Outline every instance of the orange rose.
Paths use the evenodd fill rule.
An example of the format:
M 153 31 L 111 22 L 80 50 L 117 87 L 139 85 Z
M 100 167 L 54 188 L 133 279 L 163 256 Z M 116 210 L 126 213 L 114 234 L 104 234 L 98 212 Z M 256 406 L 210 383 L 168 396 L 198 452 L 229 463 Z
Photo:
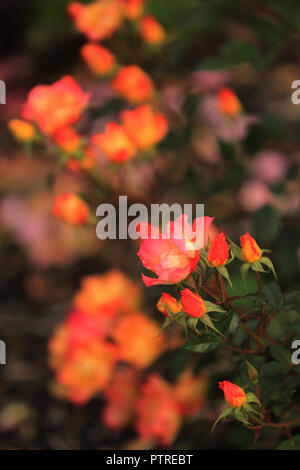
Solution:
M 151 106 L 145 105 L 132 110 L 126 110 L 121 113 L 121 118 L 124 124 L 124 128 L 127 133 L 139 150 L 145 150 L 152 147 L 163 139 L 167 133 L 168 129 L 168 125 L 166 119 L 162 114 L 154 112 Z
M 241 104 L 239 100 L 235 94 L 230 88 L 224 87 L 219 90 L 218 95 L 218 103 L 220 108 L 223 113 L 228 115 L 231 116 L 235 116 L 241 113 L 242 108 Z
M 63 220 L 68 223 L 75 225 L 80 225 L 86 223 L 88 219 L 89 214 L 89 210 L 87 205 L 81 198 L 76 195 L 72 193 L 64 193 L 56 197 L 53 207 L 53 214 L 58 218 Z
M 134 144 L 130 138 L 127 134 L 123 126 L 112 122 L 106 125 L 105 132 L 101 134 L 96 134 L 92 137 L 92 141 L 96 146 L 100 148 L 107 158 L 113 162 L 122 163 L 131 159 L 136 153 L 136 148 Z
M 184 312 L 189 315 L 196 318 L 199 318 L 206 313 L 206 307 L 204 302 L 202 298 L 198 295 L 192 292 L 190 289 L 187 288 L 182 291 L 181 292 L 181 300 L 183 307 Z
M 91 342 L 81 347 L 73 348 L 69 351 L 67 358 L 57 372 L 57 381 L 65 388 L 68 398 L 72 401 L 78 404 L 84 403 L 92 397 L 96 393 L 103 390 L 108 384 L 112 377 L 117 358 L 116 348 L 107 342 L 98 340 L 97 342 Z
M 165 40 L 166 34 L 164 29 L 160 23 L 151 15 L 147 15 L 142 18 L 139 23 L 138 28 L 143 40 L 149 44 L 156 45 L 161 44 Z
M 72 2 L 67 5 L 67 10 L 75 24 L 76 28 L 82 33 L 86 35 L 88 39 L 92 41 L 105 39 L 109 37 L 118 29 L 121 24 L 123 19 L 122 13 L 122 5 L 120 0 L 99 0 L 87 5 L 84 5 L 78 2 Z
M 131 65 L 122 68 L 112 82 L 112 87 L 116 93 L 117 93 L 127 100 L 132 103 L 140 103 L 149 100 L 153 94 L 153 85 L 151 80 L 149 76 L 139 67 L 135 65 Z
M 22 118 L 35 122 L 42 131 L 46 134 L 51 135 L 58 129 L 75 123 L 80 117 L 82 111 L 91 97 L 89 93 L 84 93 L 74 79 L 70 76 L 65 76 L 52 85 L 40 85 L 33 88 L 29 93 L 25 104 L 22 111 Z
M 208 255 L 208 260 L 211 265 L 216 266 L 221 266 L 225 264 L 229 257 L 229 252 L 228 245 L 226 241 L 225 235 L 224 233 L 220 233 L 215 239 L 212 244 L 209 250 Z
M 255 238 L 252 238 L 248 232 L 247 233 L 241 236 L 240 239 L 242 250 L 242 254 L 241 252 L 242 258 L 243 260 L 248 263 L 253 263 L 260 259 L 261 255 L 262 255 L 261 250 L 254 239 Z
M 164 336 L 160 334 L 160 326 L 153 320 L 141 313 L 137 312 L 124 316 L 116 326 L 112 334 L 113 338 L 119 349 L 121 359 L 131 364 L 137 368 L 142 369 L 150 365 L 165 349 L 165 340 Z
M 110 74 L 115 69 L 116 65 L 116 60 L 114 55 L 106 48 L 102 46 L 97 44 L 92 43 L 84 45 L 81 49 L 80 53 L 83 59 L 94 74 L 100 76 L 104 76 Z
M 224 393 L 225 399 L 230 406 L 234 408 L 237 408 L 242 406 L 246 401 L 247 400 L 246 395 L 243 389 L 235 384 L 230 382 L 226 380 L 222 382 L 219 382 L 219 387 Z
M 138 308 L 141 300 L 141 294 L 139 286 L 121 272 L 117 270 L 109 270 L 106 274 L 100 275 L 90 275 L 83 278 L 81 282 L 81 286 L 73 301 L 74 308 L 83 311 L 87 314 L 94 315 L 98 315 L 104 312 L 106 316 L 112 316 L 116 313 L 127 313 Z
M 13 119 L 8 122 L 8 126 L 11 132 L 16 139 L 22 142 L 28 142 L 32 141 L 35 135 L 35 129 L 33 125 L 25 121 L 17 119 Z
M 53 135 L 53 139 L 56 144 L 64 151 L 68 153 L 73 153 L 79 146 L 80 142 L 80 138 L 76 131 L 72 128 L 68 126 L 58 129 Z
M 162 293 L 161 297 L 158 302 L 157 305 L 157 309 L 167 317 L 171 317 L 170 313 L 174 315 L 178 313 L 182 310 L 182 306 L 181 302 L 177 301 L 173 296 L 167 293 Z
M 144 1 L 146 0 L 122 0 L 123 4 L 124 13 L 126 17 L 130 20 L 134 20 L 141 16 L 144 6 Z

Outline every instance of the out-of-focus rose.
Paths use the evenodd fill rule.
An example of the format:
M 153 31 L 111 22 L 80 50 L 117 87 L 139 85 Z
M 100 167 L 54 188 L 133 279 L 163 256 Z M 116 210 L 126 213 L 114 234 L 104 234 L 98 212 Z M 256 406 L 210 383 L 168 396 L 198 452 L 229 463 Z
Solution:
M 145 0 L 122 0 L 123 10 L 124 8 L 124 13 L 126 17 L 127 18 L 131 20 L 135 20 L 139 18 L 140 17 L 142 13 L 144 8 L 144 4 Z
M 186 214 L 177 218 L 175 222 L 170 222 L 163 234 L 158 234 L 156 240 L 154 237 L 150 238 L 146 238 L 146 233 L 141 233 L 144 239 L 137 254 L 145 267 L 157 274 L 158 278 L 152 278 L 142 275 L 143 281 L 147 287 L 159 284 L 175 284 L 180 282 L 188 276 L 196 267 L 199 260 L 199 249 L 203 247 L 207 238 L 208 233 L 208 229 L 213 219 L 209 217 L 195 219 L 193 225 L 193 235 L 192 228 L 188 223 Z M 198 223 L 204 233 L 198 233 L 195 229 Z M 153 228 L 153 234 L 156 228 Z
M 53 206 L 53 214 L 58 218 L 68 223 L 75 225 L 81 225 L 87 222 L 89 215 L 89 209 L 86 203 L 79 197 L 75 194 L 68 192 L 69 193 L 64 193 L 56 197 Z
M 108 75 L 112 73 L 116 66 L 116 60 L 114 55 L 106 48 L 98 44 L 90 43 L 83 46 L 80 51 L 81 56 L 89 68 L 90 68 L 91 72 L 98 76 L 104 76 Z
M 139 286 L 132 281 L 120 271 L 116 270 L 111 270 L 103 275 L 92 275 L 84 277 L 81 282 L 81 288 L 75 296 L 73 303 L 74 308 L 92 315 L 98 315 L 102 312 L 110 313 L 113 315 L 115 311 L 122 313 L 127 313 L 138 308 L 141 300 L 141 294 Z
M 42 131 L 46 134 L 52 135 L 58 129 L 75 123 L 79 118 L 82 111 L 88 102 L 90 97 L 90 93 L 84 93 L 80 87 L 71 76 L 64 76 L 63 78 L 51 85 L 39 85 L 33 88 L 29 93 L 21 114 L 24 119 L 35 122 Z
M 159 142 L 166 136 L 168 129 L 167 120 L 163 114 L 154 112 L 153 108 L 148 105 L 144 105 L 132 110 L 126 110 L 121 113 L 121 118 L 123 122 L 125 130 L 139 150 L 145 150 L 151 148 Z
M 64 126 L 66 127 L 59 128 L 53 135 L 53 139 L 56 144 L 64 151 L 68 153 L 72 153 L 76 151 L 80 144 L 80 137 L 76 131 L 71 127 L 69 126 Z
M 228 245 L 226 241 L 225 234 L 220 232 L 213 242 L 209 250 L 208 255 L 208 260 L 211 265 L 216 266 L 221 266 L 225 264 L 229 257 L 229 252 Z
M 179 405 L 175 397 L 171 386 L 155 373 L 148 377 L 147 382 L 143 385 L 141 395 L 136 402 L 137 416 L 136 426 L 138 433 L 142 439 L 147 439 L 154 438 L 161 446 L 170 446 L 175 439 L 181 425 L 182 420 Z
M 171 295 L 167 293 L 162 293 L 162 294 L 157 304 L 157 308 L 161 313 L 167 317 L 171 317 L 171 315 L 175 315 L 181 311 L 182 309 L 182 305 L 180 301 L 179 301 Z
M 80 170 L 85 170 L 87 171 L 92 169 L 96 164 L 96 158 L 95 151 L 93 147 L 89 145 L 88 145 L 83 148 L 83 154 L 84 154 L 83 158 L 79 159 L 75 158 L 69 158 L 66 166 L 70 170 L 76 173 L 76 172 L 80 172 Z
M 96 134 L 92 137 L 92 141 L 96 146 L 100 148 L 107 158 L 113 162 L 118 163 L 122 163 L 129 160 L 135 156 L 137 150 L 133 142 L 126 132 L 124 126 L 111 122 L 106 125 L 105 132 L 103 133 Z
M 112 333 L 112 336 L 120 352 L 120 356 L 121 360 L 125 361 L 140 369 L 147 367 L 164 351 L 166 346 L 164 334 L 160 334 L 160 327 L 156 322 L 138 311 L 127 315 L 120 319 L 119 323 L 115 327 Z
M 247 232 L 247 233 L 241 236 L 240 239 L 242 250 L 241 252 L 242 258 L 245 262 L 249 263 L 253 263 L 259 260 L 262 254 L 261 251 L 254 238 Z
M 165 30 L 159 22 L 151 15 L 145 15 L 140 21 L 138 27 L 140 33 L 144 41 L 152 45 L 156 45 L 160 44 L 165 40 L 166 34 Z
M 67 10 L 71 17 L 77 29 L 86 36 L 89 40 L 93 41 L 105 39 L 111 36 L 120 26 L 123 20 L 123 12 L 121 0 L 99 0 L 86 5 L 76 2 L 72 2 L 67 5 Z
M 277 183 L 283 179 L 286 173 L 288 165 L 287 159 L 285 155 L 278 151 L 274 150 L 268 150 L 260 153 L 255 157 L 252 168 L 254 173 L 257 178 L 267 183 L 272 184 Z
M 103 412 L 103 419 L 105 424 L 110 428 L 116 430 L 120 430 L 130 423 L 134 415 L 134 407 L 138 392 L 138 388 L 139 384 L 138 379 L 138 373 L 134 370 L 128 367 L 124 367 L 116 371 L 110 384 L 106 389 L 104 393 L 107 402 Z
M 190 289 L 187 288 L 182 291 L 181 292 L 181 300 L 183 307 L 184 312 L 189 315 L 196 318 L 201 318 L 206 312 L 206 306 L 202 298 L 198 295 L 192 292 Z
M 68 351 L 67 357 L 57 372 L 56 378 L 59 384 L 63 386 L 69 399 L 75 403 L 82 404 L 91 398 L 94 394 L 103 390 L 111 380 L 117 358 L 117 349 L 112 345 L 104 341 L 99 341 L 86 344 L 82 347 L 72 348 Z
M 240 102 L 236 95 L 231 89 L 227 87 L 224 87 L 219 90 L 218 95 L 218 103 L 220 108 L 223 113 L 228 115 L 229 116 L 234 116 L 238 115 L 242 111 L 242 107 Z
M 112 82 L 112 87 L 114 91 L 130 102 L 136 104 L 144 102 L 148 100 L 152 97 L 154 89 L 153 86 L 152 81 L 148 74 L 142 70 L 139 66 L 135 65 L 131 65 L 122 68 L 115 77 Z
M 206 377 L 202 375 L 195 376 L 189 368 L 181 374 L 174 387 L 174 393 L 177 400 L 180 406 L 181 411 L 182 415 L 187 416 L 192 416 L 199 412 L 203 405 L 207 389 L 208 382 Z
M 243 389 L 237 385 L 229 381 L 226 380 L 222 382 L 219 382 L 219 387 L 224 393 L 225 399 L 230 406 L 234 408 L 238 408 L 242 406 L 246 401 L 246 395 Z
M 32 124 L 22 120 L 17 119 L 13 119 L 8 122 L 8 127 L 11 132 L 16 139 L 22 142 L 28 142 L 32 141 L 35 136 L 36 131 L 35 130 L 34 126 Z
M 248 181 L 244 182 L 239 191 L 238 195 L 238 199 L 240 204 L 243 209 L 251 212 L 259 209 L 270 202 L 272 199 L 272 195 L 270 191 L 266 185 L 262 182 L 257 180 Z

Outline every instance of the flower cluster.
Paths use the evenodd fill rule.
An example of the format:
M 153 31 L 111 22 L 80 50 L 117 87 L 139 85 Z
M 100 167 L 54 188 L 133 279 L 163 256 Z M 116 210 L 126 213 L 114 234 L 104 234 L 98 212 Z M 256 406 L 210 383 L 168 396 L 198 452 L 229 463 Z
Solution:
M 161 445 L 169 445 L 175 438 L 182 423 L 182 419 L 193 415 L 201 409 L 205 395 L 207 380 L 203 375 L 194 376 L 191 369 L 184 371 L 175 384 L 169 384 L 161 377 L 153 373 L 147 376 L 143 371 L 157 359 L 169 346 L 165 335 L 160 333 L 158 325 L 151 319 L 139 311 L 141 296 L 138 286 L 119 271 L 111 271 L 101 276 L 89 276 L 83 279 L 81 287 L 73 299 L 73 303 L 64 323 L 59 326 L 49 342 L 49 363 L 55 373 L 59 394 L 67 398 L 76 404 L 83 404 L 96 394 L 103 393 L 106 403 L 103 413 L 103 421 L 110 428 L 119 430 L 134 421 L 139 437 L 145 440 L 152 438 Z
M 215 347 L 223 341 L 217 338 L 223 337 L 227 341 L 225 334 L 226 330 L 220 331 L 216 326 L 222 318 L 226 321 L 226 310 L 234 308 L 226 289 L 224 279 L 232 286 L 230 276 L 226 266 L 236 258 L 242 261 L 241 270 L 242 277 L 246 280 L 247 273 L 250 267 L 256 274 L 260 290 L 261 284 L 258 272 L 266 272 L 263 265 L 277 277 L 271 260 L 263 255 L 265 250 L 261 250 L 252 236 L 248 232 L 240 237 L 241 248 L 226 237 L 222 231 L 216 235 L 212 229 L 212 218 L 206 217 L 194 220 L 193 229 L 187 222 L 187 216 L 183 215 L 169 224 L 165 232 L 160 233 L 152 226 L 140 226 L 141 245 L 137 254 L 145 268 L 155 273 L 158 277 L 153 279 L 142 274 L 143 282 L 147 287 L 158 284 L 177 284 L 177 292 L 181 293 L 175 297 L 169 293 L 163 292 L 157 304 L 158 310 L 166 317 L 164 327 L 176 324 L 183 326 L 186 332 L 190 329 L 194 334 L 199 335 L 199 353 L 203 342 L 203 348 L 212 343 Z M 245 424 L 250 426 L 249 419 L 250 413 L 258 413 L 250 403 L 260 405 L 259 397 L 250 392 L 246 394 L 242 388 L 226 380 L 219 384 L 224 393 L 229 406 L 225 411 L 227 417 L 231 414 L 237 419 Z M 197 352 L 197 341 L 191 345 L 191 350 Z M 210 314 L 215 311 L 214 319 Z M 219 418 L 226 416 L 222 414 Z M 208 299 L 212 298 L 214 302 Z

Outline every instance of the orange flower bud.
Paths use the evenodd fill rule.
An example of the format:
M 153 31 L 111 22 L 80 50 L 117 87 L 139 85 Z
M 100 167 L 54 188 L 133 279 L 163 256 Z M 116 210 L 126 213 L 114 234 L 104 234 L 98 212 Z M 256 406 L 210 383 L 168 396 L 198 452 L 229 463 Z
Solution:
M 13 119 L 9 121 L 8 126 L 14 137 L 18 140 L 24 142 L 28 142 L 32 140 L 34 138 L 35 134 L 35 129 L 33 125 L 25 121 L 17 119 Z
M 143 11 L 144 5 L 144 0 L 122 0 L 123 4 L 124 13 L 126 17 L 130 20 L 134 20 L 140 17 Z
M 144 41 L 149 44 L 156 45 L 161 44 L 165 40 L 166 34 L 165 30 L 159 22 L 151 15 L 147 15 L 142 18 L 139 23 L 139 31 Z
M 244 261 L 249 263 L 253 263 L 260 259 L 261 255 L 261 250 L 252 236 L 247 232 L 246 234 L 241 236 L 240 239 L 242 249 L 242 253 L 241 254 Z
M 110 123 L 106 125 L 105 133 L 97 134 L 92 137 L 92 142 L 101 149 L 108 159 L 119 164 L 131 159 L 135 155 L 136 151 L 134 144 L 130 138 L 126 133 L 124 127 L 119 125 L 115 123 Z
M 161 313 L 167 317 L 171 317 L 170 313 L 174 315 L 178 313 L 182 310 L 182 306 L 181 302 L 176 299 L 171 295 L 167 293 L 162 293 L 161 297 L 159 300 L 157 304 L 157 308 Z
M 73 153 L 78 147 L 80 143 L 80 138 L 76 131 L 72 128 L 68 126 L 59 129 L 54 133 L 53 138 L 54 142 L 64 151 L 68 153 Z
M 116 60 L 114 55 L 106 48 L 97 44 L 91 43 L 83 46 L 80 51 L 81 56 L 88 66 L 93 73 L 98 76 L 104 76 L 111 73 L 115 69 L 116 65 Z
M 202 298 L 198 295 L 192 292 L 190 289 L 187 288 L 182 291 L 181 292 L 181 300 L 183 307 L 184 312 L 189 315 L 193 317 L 198 318 L 202 317 L 206 312 L 206 306 Z
M 243 389 L 237 385 L 226 380 L 222 382 L 219 382 L 219 387 L 224 393 L 225 399 L 230 406 L 234 408 L 237 408 L 242 406 L 246 401 L 247 400 L 246 395 Z
M 127 99 L 130 103 L 140 103 L 145 101 L 149 99 L 153 94 L 153 85 L 151 80 L 149 76 L 139 67 L 135 65 L 131 65 L 122 68 L 112 82 L 112 87 L 116 93 L 120 94 L 123 98 Z
M 120 0 L 99 0 L 86 5 L 76 2 L 72 2 L 67 5 L 67 10 L 75 24 L 76 28 L 82 33 L 86 35 L 90 41 L 105 39 L 109 37 L 118 29 L 122 22 L 123 18 L 123 12 Z
M 223 113 L 228 115 L 231 116 L 235 116 L 239 114 L 241 112 L 242 108 L 241 104 L 239 100 L 235 94 L 230 88 L 224 87 L 219 90 L 218 95 L 218 103 L 220 108 Z
M 225 264 L 229 257 L 229 251 L 228 246 L 224 233 L 220 233 L 215 239 L 212 244 L 209 250 L 208 255 L 208 260 L 211 265 L 216 266 L 221 266 Z
M 168 125 L 166 119 L 162 114 L 154 112 L 151 106 L 145 105 L 132 110 L 126 110 L 121 113 L 121 118 L 124 124 L 125 130 L 138 149 L 145 150 L 152 147 L 164 138 L 168 130 Z
M 65 221 L 71 224 L 78 225 L 83 224 L 87 221 L 89 214 L 89 210 L 87 205 L 81 198 L 76 195 L 72 193 L 64 193 L 56 197 L 53 207 L 53 213 L 56 217 Z

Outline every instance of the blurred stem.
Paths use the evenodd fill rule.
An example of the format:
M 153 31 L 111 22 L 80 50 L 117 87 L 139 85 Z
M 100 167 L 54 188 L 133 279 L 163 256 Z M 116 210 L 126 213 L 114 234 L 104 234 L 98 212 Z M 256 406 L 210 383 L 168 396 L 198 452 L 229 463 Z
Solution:
M 257 279 L 257 283 L 259 291 L 262 291 L 262 285 L 260 275 L 257 271 L 255 271 L 256 279 Z

